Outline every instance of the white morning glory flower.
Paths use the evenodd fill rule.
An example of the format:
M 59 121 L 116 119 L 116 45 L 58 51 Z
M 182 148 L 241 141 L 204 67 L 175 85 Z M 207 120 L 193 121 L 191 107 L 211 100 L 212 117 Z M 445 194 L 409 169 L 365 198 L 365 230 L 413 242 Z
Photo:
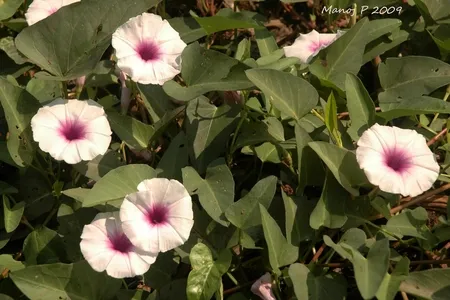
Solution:
M 28 24 L 30 26 L 44 19 L 53 14 L 61 8 L 65 6 L 69 5 L 73 3 L 80 2 L 80 0 L 34 0 L 29 6 L 27 12 L 25 13 L 25 17 Z
M 143 13 L 142 15 L 132 18 L 116 30 L 112 38 L 112 44 L 116 51 L 116 56 L 118 60 L 117 66 L 125 73 L 130 76 L 133 81 L 144 84 L 155 84 L 162 85 L 173 78 L 180 73 L 180 56 L 186 45 L 181 39 L 179 33 L 173 29 L 167 20 L 163 20 L 160 16 L 149 13 Z
M 120 208 L 120 215 L 123 230 L 133 245 L 139 248 L 153 253 L 164 252 L 175 248 L 185 243 L 189 237 L 194 222 L 193 217 L 192 200 L 189 194 L 183 185 L 176 180 L 170 180 L 163 178 L 154 178 L 149 180 L 145 180 L 138 185 L 138 192 L 133 193 L 126 196 Z
M 83 256 L 95 271 L 100 272 L 106 271 L 109 276 L 117 278 L 131 277 L 144 274 L 156 260 L 157 254 L 149 253 L 135 248 L 123 232 L 119 216 L 119 212 L 109 212 L 107 213 L 99 213 L 90 224 L 84 226 L 81 238 L 80 246 Z
M 299 58 L 302 63 L 309 63 L 315 55 L 316 56 L 319 52 L 319 51 L 327 47 L 344 33 L 340 30 L 337 34 L 327 33 L 321 34 L 314 30 L 313 29 L 310 33 L 306 34 L 301 34 L 294 42 L 291 46 L 284 47 L 285 57 L 295 57 Z
M 83 160 L 91 160 L 97 156 L 105 154 L 111 141 L 111 129 L 105 114 L 103 107 L 92 100 L 83 101 L 79 100 L 66 100 L 59 98 L 39 109 L 36 115 L 32 118 L 31 123 L 34 140 L 39 143 L 39 147 L 57 160 L 63 160 L 70 164 L 75 164 Z
M 275 296 L 272 290 L 272 281 L 271 274 L 267 272 L 266 274 L 265 274 L 256 281 L 255 281 L 251 287 L 251 292 L 256 295 L 260 298 L 264 300 L 276 300 Z
M 425 138 L 414 130 L 401 129 L 397 127 L 383 126 L 376 124 L 363 133 L 357 144 L 356 157 L 360 166 L 364 171 L 369 181 L 380 188 L 380 190 L 391 193 L 414 197 L 430 189 L 438 177 L 439 173 L 439 167 L 434 155 L 427 145 Z

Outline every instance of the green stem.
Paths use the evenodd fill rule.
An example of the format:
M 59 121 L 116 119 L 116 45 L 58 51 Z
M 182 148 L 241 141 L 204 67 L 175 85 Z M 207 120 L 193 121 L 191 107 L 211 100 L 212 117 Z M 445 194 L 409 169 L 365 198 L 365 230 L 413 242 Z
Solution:
M 66 81 L 62 81 L 62 87 L 63 95 L 65 99 L 68 99 L 68 94 L 67 83 Z
M 325 124 L 325 120 L 323 116 L 316 111 L 318 110 L 312 109 L 311 112 L 313 114 L 317 117 Z
M 450 95 L 450 85 L 448 85 L 447 88 L 446 93 L 443 99 L 444 102 L 446 102 Z M 438 118 L 439 114 L 440 113 L 436 113 L 433 119 L 430 124 L 430 125 Z
M 128 290 L 128 286 L 125 280 L 122 278 L 122 281 L 124 285 L 126 290 Z
M 232 154 L 233 154 L 235 149 L 234 148 L 238 133 L 239 133 L 240 129 L 244 122 L 246 118 L 247 114 L 247 109 L 245 105 L 243 111 L 241 111 L 241 117 L 237 126 L 234 132 L 230 148 L 228 159 L 229 164 L 231 164 L 232 160 Z
M 21 220 L 21 223 L 25 225 L 32 231 L 36 230 L 35 229 L 28 221 L 26 218 L 26 217 L 23 216 Z
M 226 273 L 230 280 L 237 286 L 239 285 L 239 283 L 233 275 L 229 272 Z

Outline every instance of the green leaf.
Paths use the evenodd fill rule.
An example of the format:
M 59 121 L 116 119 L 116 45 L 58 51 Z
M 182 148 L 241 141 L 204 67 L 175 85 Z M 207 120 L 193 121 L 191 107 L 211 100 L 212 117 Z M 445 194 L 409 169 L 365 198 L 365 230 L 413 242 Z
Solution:
M 389 267 L 389 259 L 390 253 L 389 246 L 389 242 L 387 238 L 376 241 L 374 245 L 372 245 L 366 258 L 356 249 L 350 246 L 343 244 L 342 247 L 350 253 L 350 259 L 354 267 L 356 281 L 359 291 L 364 299 L 372 299 L 375 295 L 380 287 L 387 272 Z
M 235 12 L 229 8 L 225 8 L 220 10 L 217 14 L 211 17 L 193 17 L 204 29 L 208 35 L 216 32 L 223 31 L 231 29 L 244 28 L 264 28 L 263 22 L 257 22 L 258 14 L 249 11 Z
M 414 0 L 420 12 L 426 21 L 427 25 L 435 23 L 440 24 L 450 24 L 450 11 L 447 0 Z
M 168 148 L 165 152 L 158 164 L 157 169 L 162 171 L 158 173 L 158 177 L 164 178 L 175 179 L 181 182 L 182 178 L 182 168 L 188 165 L 187 138 L 182 130 L 171 142 Z
M 430 107 L 429 98 L 425 98 L 420 96 L 429 94 L 438 88 L 450 83 L 450 65 L 431 57 L 410 56 L 399 58 L 388 58 L 385 63 L 380 64 L 378 70 L 381 85 L 384 90 L 379 96 L 380 106 L 384 112 L 395 109 L 417 109 L 421 106 L 423 108 Z M 443 104 L 450 112 L 450 106 Z
M 382 36 L 369 43 L 366 47 L 365 52 L 363 58 L 363 64 L 367 63 L 377 56 L 382 54 L 406 41 L 410 36 L 410 32 L 399 28 L 395 28 L 397 29 L 392 30 L 388 36 Z M 384 21 L 384 19 L 379 21 Z
M 98 181 L 109 172 L 119 167 L 124 165 L 126 163 L 122 159 L 121 155 L 115 151 L 108 150 L 104 155 L 99 155 L 93 159 L 89 161 L 83 161 L 77 164 L 73 165 L 76 170 L 83 175 L 93 180 Z
M 262 29 L 255 29 L 255 36 L 260 55 L 261 57 L 270 55 L 271 54 L 278 49 L 278 46 L 276 41 L 273 35 L 272 34 L 269 30 L 265 28 L 260 28 Z
M 178 17 L 172 18 L 167 20 L 174 29 L 179 33 L 181 38 L 184 42 L 188 44 L 197 40 L 207 35 L 206 31 L 196 22 L 194 18 L 190 17 Z
M 30 125 L 31 119 L 36 113 L 39 108 L 39 104 L 36 99 L 23 89 L 10 83 L 9 81 L 3 78 L 0 78 L 0 102 L 4 110 L 9 131 L 9 137 L 7 141 L 8 150 L 14 162 L 21 167 L 31 164 L 36 146 L 33 139 Z
M 15 45 L 13 37 L 8 36 L 0 39 L 0 50 L 3 50 L 8 56 L 10 58 L 18 65 L 21 65 L 29 61 L 18 51 Z M 1 14 L 1 4 L 0 6 L 0 16 Z
M 81 261 L 73 264 L 63 264 L 61 263 L 33 266 L 17 271 L 11 273 L 10 276 L 17 287 L 30 299 L 67 299 L 92 300 L 111 299 L 116 295 L 123 281 L 107 276 L 105 272 L 100 273 L 93 270 L 86 261 Z
M 407 279 L 401 283 L 400 290 L 418 297 L 431 300 L 447 300 L 450 290 L 450 269 L 431 269 L 429 270 L 414 272 L 410 273 Z
M 311 73 L 323 80 L 333 83 L 334 85 L 343 90 L 345 89 L 345 83 L 346 73 L 350 73 L 357 74 L 361 66 L 365 47 L 370 37 L 367 32 L 370 27 L 368 18 L 364 18 L 358 22 L 348 31 L 331 44 L 326 50 L 326 65 L 317 58 L 310 66 Z
M 407 257 L 402 257 L 400 261 L 396 265 L 394 271 L 390 274 L 386 274 L 383 280 L 379 289 L 376 294 L 377 300 L 394 300 L 395 297 L 399 289 L 401 282 L 405 280 L 408 276 L 409 272 L 409 266 L 410 262 Z
M 341 256 L 345 259 L 351 260 L 352 258 L 351 252 L 346 249 L 352 248 L 357 250 L 365 245 L 366 239 L 366 235 L 364 231 L 360 229 L 356 228 L 351 228 L 344 233 L 340 240 L 337 244 L 333 242 L 329 236 L 325 235 L 324 234 L 323 239 L 325 244 L 333 249 Z
M 115 201 L 112 205 L 119 206 L 126 195 L 133 192 L 136 192 L 138 184 L 144 180 L 153 178 L 157 175 L 155 170 L 147 165 L 139 164 L 128 165 L 119 167 L 109 172 L 97 182 L 87 195 L 83 202 L 83 207 L 88 207 L 107 203 Z
M 296 261 L 298 257 L 298 247 L 296 247 L 287 242 L 286 238 L 283 235 L 281 230 L 274 219 L 270 215 L 265 207 L 261 204 L 259 204 L 260 211 L 264 234 L 265 239 L 267 246 L 269 257 L 270 264 L 273 270 L 279 270 L 283 266 L 288 265 Z
M 249 68 L 237 60 L 217 51 L 205 49 L 196 42 L 187 46 L 184 50 L 181 56 L 181 74 L 187 87 L 183 87 L 174 81 L 168 81 L 163 86 L 164 91 L 170 96 L 178 100 L 185 101 L 191 100 L 210 91 L 227 91 L 247 89 L 254 85 L 246 78 L 244 71 Z
M 129 147 L 138 151 L 147 148 L 149 142 L 151 138 L 155 132 L 153 126 L 145 124 L 138 120 L 129 116 L 122 115 L 114 112 L 108 112 L 108 119 L 112 129 L 122 141 L 126 143 Z
M 164 115 L 166 113 L 173 110 L 175 106 L 171 99 L 163 90 L 162 86 L 158 85 L 148 85 L 136 84 L 141 94 L 143 102 L 149 113 L 153 123 L 158 122 Z
M 258 122 L 246 120 L 242 124 L 240 132 L 236 140 L 236 142 L 231 152 L 233 152 L 237 149 L 246 146 L 258 144 L 265 142 L 278 142 L 277 138 L 272 135 L 271 131 L 268 126 L 265 122 Z
M 4 254 L 0 255 L 0 269 L 3 270 L 6 268 L 11 271 L 17 271 L 22 269 L 25 268 L 24 264 L 21 262 L 14 259 L 12 255 L 7 254 Z M 4 299 L 1 297 L 0 295 L 0 299 Z
M 261 90 L 274 106 L 286 115 L 297 120 L 298 120 L 311 111 L 317 104 L 319 99 L 319 95 L 314 87 L 306 81 L 300 78 L 287 73 L 275 70 L 257 69 L 246 71 L 248 78 Z
M 203 173 L 207 165 L 222 154 L 226 150 L 224 146 L 237 125 L 238 120 L 237 116 L 240 110 L 240 106 L 231 106 L 224 104 L 219 107 L 209 103 L 208 99 L 202 96 L 188 104 L 186 112 L 187 118 L 186 131 L 189 148 L 189 153 L 194 165 L 199 172 Z
M 259 203 L 267 209 L 268 209 L 272 201 L 276 191 L 277 177 L 273 176 L 269 176 L 257 182 L 251 190 L 243 197 L 238 201 L 231 204 L 228 208 L 225 213 L 226 218 L 234 225 L 238 228 L 245 229 L 262 224 L 259 209 Z
M 308 145 L 308 143 L 313 141 L 312 139 L 306 130 L 297 123 L 295 126 L 295 136 L 297 152 L 297 159 L 298 181 L 299 185 L 297 189 L 300 191 L 302 191 L 306 185 L 320 185 L 323 181 L 325 174 L 324 170 L 320 167 L 321 163 L 319 158 L 315 152 Z
M 168 252 L 158 254 L 156 261 L 152 264 L 150 268 L 144 275 L 144 281 L 146 285 L 150 286 L 155 289 L 159 289 L 172 281 L 172 277 L 176 272 L 178 265 L 177 261 L 175 263 L 173 252 L 170 251 Z
M 297 299 L 312 300 L 342 300 L 346 299 L 347 293 L 347 283 L 342 275 L 341 276 L 335 275 L 314 276 L 312 272 L 303 264 L 295 263 L 290 266 L 288 272 L 294 286 L 294 289 Z
M 19 225 L 25 209 L 25 202 L 20 202 L 16 204 L 11 208 L 11 207 L 8 196 L 4 195 L 3 196 L 3 201 L 4 219 L 4 223 L 6 232 L 9 233 L 15 230 Z
M 331 172 L 327 172 L 321 196 L 310 216 L 310 226 L 316 230 L 323 226 L 329 228 L 341 228 L 348 219 L 345 213 L 345 200 L 349 196 L 333 176 Z
M 314 208 L 314 202 L 306 199 L 306 197 L 291 197 L 287 195 L 283 190 L 282 195 L 285 211 L 285 227 L 287 238 L 288 243 L 297 246 L 303 241 L 307 240 L 311 240 L 314 236 L 315 231 L 311 227 L 309 223 L 309 217 L 312 212 Z
M 331 92 L 328 98 L 325 108 L 325 124 L 328 130 L 331 134 L 335 141 L 337 145 L 341 146 L 342 142 L 341 135 L 339 131 L 337 113 L 337 106 L 334 94 L 335 93 Z
M 187 300 L 210 300 L 216 291 L 220 288 L 222 275 L 226 273 L 231 263 L 232 256 L 230 251 L 227 249 L 223 250 L 216 261 L 214 261 L 210 250 L 206 245 L 199 243 L 193 247 L 189 256 L 192 267 L 192 271 L 189 273 L 187 287 Z
M 227 209 L 234 202 L 234 182 L 233 177 L 223 158 L 219 158 L 211 163 L 206 170 L 206 176 L 203 180 L 196 171 L 191 167 L 186 167 L 182 169 L 183 183 L 189 192 L 198 195 L 200 203 L 209 215 L 217 222 L 224 226 L 228 226 L 229 222 L 225 219 L 224 214 Z
M 13 16 L 17 10 L 21 5 L 23 2 L 20 0 L 2 0 L 0 3 L 0 21 L 7 19 Z
M 144 12 L 158 3 L 158 0 L 112 0 L 107 2 L 95 0 L 88 0 L 64 7 L 45 19 L 23 30 L 16 38 L 17 49 L 42 68 L 63 79 L 71 79 L 85 75 L 93 69 L 111 42 L 112 33 L 121 25 L 133 17 Z
M 58 81 L 44 80 L 33 77 L 27 84 L 26 89 L 29 93 L 35 97 L 42 105 L 44 105 L 50 102 L 56 98 L 64 97 L 63 92 L 62 84 Z
M 251 57 L 251 42 L 249 39 L 245 38 L 241 40 L 238 45 L 235 53 L 234 58 L 240 61 L 243 61 Z
M 47 264 L 59 262 L 67 262 L 67 259 L 65 249 L 65 245 L 63 240 L 58 234 L 58 233 L 46 227 L 43 227 L 30 233 L 24 241 L 23 250 L 26 260 L 27 266 L 41 264 Z
M 390 218 L 385 226 L 383 226 L 386 230 L 392 233 L 399 235 L 400 237 L 407 236 L 411 236 L 426 239 L 422 231 L 422 226 L 425 225 L 428 219 L 428 214 L 426 210 L 422 207 L 418 207 L 413 210 L 405 210 L 401 213 Z
M 345 88 L 347 96 L 347 105 L 351 121 L 351 125 L 348 131 L 352 138 L 355 140 L 361 136 L 363 132 L 375 123 L 375 106 L 369 94 L 360 79 L 356 76 L 352 74 L 348 73 L 346 79 L 345 84 Z
M 251 154 L 255 153 L 256 155 L 263 163 L 268 162 L 276 163 L 280 163 L 283 157 L 283 152 L 281 147 L 277 145 L 267 142 L 257 146 L 253 146 L 250 148 L 246 147 L 242 149 L 243 154 L 248 149 L 249 151 L 245 154 Z
M 13 194 L 18 193 L 18 190 L 14 187 L 5 182 L 1 181 L 0 182 L 0 195 L 3 194 Z
M 367 179 L 357 163 L 355 154 L 352 152 L 347 150 L 325 142 L 310 142 L 308 145 L 314 150 L 325 163 L 338 181 L 348 192 L 355 196 L 359 195 L 359 191 L 353 187 L 367 183 Z

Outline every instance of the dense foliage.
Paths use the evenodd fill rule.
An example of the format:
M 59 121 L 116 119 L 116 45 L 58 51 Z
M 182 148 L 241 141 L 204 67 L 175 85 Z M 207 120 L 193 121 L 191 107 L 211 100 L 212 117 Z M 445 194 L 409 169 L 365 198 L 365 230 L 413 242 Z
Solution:
M 0 215 L 0 299 L 233 299 L 380 299 L 450 299 L 448 192 L 450 188 L 450 136 L 448 132 L 450 107 L 450 2 L 446 0 L 311 1 L 200 1 L 196 4 L 171 0 L 82 0 L 65 6 L 29 27 L 24 17 L 32 1 L 0 0 L 0 193 L 3 203 Z M 185 241 L 180 224 L 174 226 L 183 242 L 169 244 L 167 233 L 149 237 L 160 244 L 147 246 L 156 259 L 142 276 L 112 276 L 94 270 L 95 265 L 80 246 L 82 234 L 99 213 L 110 212 L 131 226 L 123 229 L 134 246 L 140 245 L 139 226 L 132 224 L 134 204 L 147 197 L 140 184 L 154 178 L 174 179 L 181 183 L 177 188 L 186 201 L 192 197 L 193 226 Z M 163 17 L 180 36 L 181 57 L 169 62 L 176 68 L 172 77 L 149 85 L 138 72 L 139 65 L 120 62 L 128 56 L 115 40 L 120 25 L 147 12 Z M 97 130 L 112 131 L 112 141 L 106 140 L 104 153 L 78 153 L 75 158 L 53 153 L 57 135 L 38 133 L 37 116 L 56 103 L 58 98 L 81 100 L 100 110 L 109 125 L 98 125 Z M 394 163 L 374 159 L 368 154 L 373 146 L 369 135 L 379 132 L 381 147 L 393 142 L 394 148 L 411 152 L 412 172 L 394 177 L 403 169 L 401 152 Z M 297 57 L 282 49 L 313 29 L 321 33 L 340 32 L 328 43 Z M 183 218 L 192 219 L 187 202 Z M 158 223 L 165 210 L 150 222 Z M 269 20 L 281 23 L 277 31 Z M 291 32 L 282 37 L 280 27 Z M 150 233 L 142 226 L 142 237 Z M 146 28 L 151 33 L 159 28 Z

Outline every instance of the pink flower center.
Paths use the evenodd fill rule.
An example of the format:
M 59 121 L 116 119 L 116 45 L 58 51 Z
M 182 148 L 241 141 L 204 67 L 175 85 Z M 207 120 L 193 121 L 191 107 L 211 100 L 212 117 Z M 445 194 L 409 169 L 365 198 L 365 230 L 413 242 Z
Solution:
M 72 141 L 84 139 L 86 135 L 86 131 L 85 127 L 83 123 L 76 119 L 72 120 L 68 119 L 62 122 L 61 121 L 61 126 L 59 130 L 59 132 L 66 140 L 70 142 Z
M 153 61 L 159 59 L 160 55 L 158 46 L 153 42 L 149 42 L 145 41 L 138 45 L 137 49 L 136 50 L 139 56 L 145 61 Z
M 150 224 L 155 225 L 161 225 L 167 222 L 168 220 L 168 208 L 163 205 L 154 205 L 147 213 L 147 219 Z
M 51 15 L 58 11 L 60 9 L 53 7 L 52 7 L 48 9 L 49 14 Z
M 121 253 L 126 253 L 130 252 L 133 247 L 132 243 L 130 241 L 126 236 L 124 233 L 117 233 L 111 237 L 110 240 L 110 248 Z
M 310 51 L 314 53 L 315 52 L 318 50 L 319 50 L 320 46 L 320 43 L 316 43 L 314 42 L 310 44 L 309 47 L 308 47 Z
M 410 157 L 406 151 L 400 149 L 394 148 L 387 151 L 385 151 L 385 162 L 384 160 L 385 165 L 391 169 L 396 172 L 401 173 L 405 171 L 411 166 L 411 162 Z

